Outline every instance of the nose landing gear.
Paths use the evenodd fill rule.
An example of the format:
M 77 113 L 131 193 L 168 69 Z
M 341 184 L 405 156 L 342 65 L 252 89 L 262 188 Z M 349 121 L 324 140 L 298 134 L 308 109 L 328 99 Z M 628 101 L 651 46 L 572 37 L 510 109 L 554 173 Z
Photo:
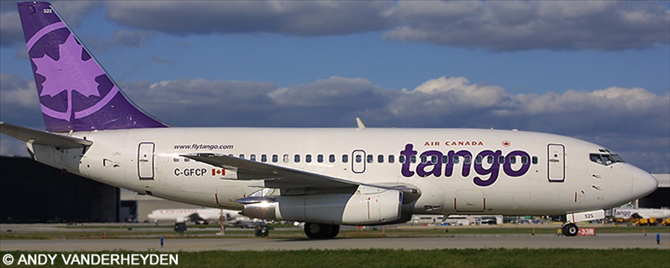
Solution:
M 578 234 L 579 230 L 579 229 L 576 224 L 572 223 L 568 223 L 562 226 L 562 234 L 566 236 L 575 236 Z

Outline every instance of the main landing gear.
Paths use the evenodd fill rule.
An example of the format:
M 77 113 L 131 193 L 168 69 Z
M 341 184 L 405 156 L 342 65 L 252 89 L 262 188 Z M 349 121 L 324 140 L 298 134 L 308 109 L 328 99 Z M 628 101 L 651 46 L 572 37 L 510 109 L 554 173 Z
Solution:
M 579 229 L 575 223 L 568 223 L 562 226 L 562 234 L 566 236 L 576 236 L 578 233 Z
M 315 239 L 331 239 L 335 237 L 339 232 L 340 226 L 336 225 L 316 223 L 305 223 L 304 227 L 304 231 L 306 235 L 310 238 Z

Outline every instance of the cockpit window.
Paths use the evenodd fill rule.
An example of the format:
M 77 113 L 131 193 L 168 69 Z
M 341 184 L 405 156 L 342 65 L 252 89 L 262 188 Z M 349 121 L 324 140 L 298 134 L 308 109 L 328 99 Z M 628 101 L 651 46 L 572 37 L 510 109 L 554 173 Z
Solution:
M 608 153 L 601 153 L 599 154 L 593 153 L 591 154 L 590 155 L 590 160 L 593 162 L 604 165 L 610 165 L 619 162 L 625 162 L 623 159 L 616 154 Z

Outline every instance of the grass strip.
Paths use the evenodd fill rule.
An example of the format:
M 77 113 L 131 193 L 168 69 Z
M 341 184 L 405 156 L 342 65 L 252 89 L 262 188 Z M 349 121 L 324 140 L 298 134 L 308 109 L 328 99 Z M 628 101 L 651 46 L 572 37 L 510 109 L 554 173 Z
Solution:
M 431 267 L 474 267 L 478 268 L 535 267 L 606 267 L 610 268 L 621 267 L 670 267 L 670 250 L 650 249 L 611 249 L 607 250 L 589 249 L 478 249 L 405 250 L 377 249 L 356 250 L 309 250 L 287 251 L 225 251 L 181 252 L 171 253 L 178 255 L 178 267 L 252 267 L 256 268 L 271 267 L 310 267 L 406 267 L 410 268 Z M 60 255 L 68 256 L 72 254 L 95 254 L 93 253 L 46 252 L 42 254 L 58 254 L 53 267 L 80 267 L 76 265 L 65 266 Z M 0 252 L 0 255 L 11 254 L 16 262 L 11 266 L 16 266 L 21 254 L 40 254 L 37 252 Z M 162 252 L 141 252 L 105 251 L 96 253 L 121 254 L 159 254 Z M 133 267 L 132 265 L 106 267 Z M 30 267 L 23 264 L 17 267 Z

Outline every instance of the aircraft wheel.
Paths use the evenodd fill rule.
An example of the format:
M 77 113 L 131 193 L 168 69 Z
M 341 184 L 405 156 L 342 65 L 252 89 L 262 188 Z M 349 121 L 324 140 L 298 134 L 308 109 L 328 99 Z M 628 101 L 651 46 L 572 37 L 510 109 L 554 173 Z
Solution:
M 304 227 L 304 231 L 307 236 L 312 239 L 327 239 L 334 238 L 339 232 L 339 225 L 334 225 L 314 223 L 305 223 Z
M 579 228 L 573 223 L 568 223 L 562 227 L 562 231 L 565 236 L 576 236 L 578 232 Z
M 328 231 L 325 235 L 324 238 L 329 239 L 335 238 L 338 235 L 340 227 L 339 225 L 328 225 Z
M 321 238 L 321 234 L 325 231 L 322 230 L 324 229 L 322 225 L 317 223 L 305 223 L 304 227 L 304 231 L 307 236 L 312 239 L 316 239 Z

